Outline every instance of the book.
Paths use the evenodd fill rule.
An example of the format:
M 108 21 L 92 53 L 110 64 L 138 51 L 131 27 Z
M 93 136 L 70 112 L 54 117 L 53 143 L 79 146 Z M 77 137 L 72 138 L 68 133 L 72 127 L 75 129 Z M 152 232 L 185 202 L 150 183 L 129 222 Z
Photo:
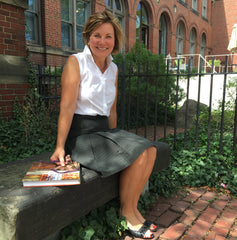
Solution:
M 80 180 L 80 164 L 76 162 L 70 162 L 72 163 L 65 165 L 67 166 L 59 166 L 52 162 L 45 162 L 42 161 L 38 162 L 34 162 L 29 169 L 22 180 L 23 183 L 23 187 L 35 187 L 56 186 L 78 185 L 81 183 Z

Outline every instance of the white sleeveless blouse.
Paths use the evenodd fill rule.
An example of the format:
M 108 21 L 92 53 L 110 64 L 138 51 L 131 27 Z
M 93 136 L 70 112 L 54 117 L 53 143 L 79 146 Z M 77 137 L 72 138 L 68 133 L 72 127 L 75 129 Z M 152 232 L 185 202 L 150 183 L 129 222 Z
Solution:
M 110 110 L 114 102 L 116 94 L 116 88 L 115 86 L 117 70 L 117 66 L 112 61 L 112 57 L 111 55 L 107 57 L 107 69 L 103 74 L 95 63 L 90 50 L 86 45 L 84 51 L 80 53 L 74 54 L 78 60 L 80 71 L 80 79 L 79 92 L 75 112 L 76 114 L 96 116 L 95 115 L 110 116 Z

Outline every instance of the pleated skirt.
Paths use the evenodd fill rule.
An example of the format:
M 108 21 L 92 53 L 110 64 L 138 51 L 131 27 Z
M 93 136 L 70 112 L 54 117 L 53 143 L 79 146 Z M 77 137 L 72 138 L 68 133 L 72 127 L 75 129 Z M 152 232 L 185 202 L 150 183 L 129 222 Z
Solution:
M 142 154 L 148 147 L 153 146 L 157 147 L 157 143 L 144 138 L 124 130 L 116 129 L 109 129 L 109 124 L 107 116 L 90 116 L 75 114 L 71 126 L 65 146 L 66 154 L 70 154 L 72 159 L 78 162 L 83 166 L 99 173 L 103 177 L 107 177 L 126 168 Z

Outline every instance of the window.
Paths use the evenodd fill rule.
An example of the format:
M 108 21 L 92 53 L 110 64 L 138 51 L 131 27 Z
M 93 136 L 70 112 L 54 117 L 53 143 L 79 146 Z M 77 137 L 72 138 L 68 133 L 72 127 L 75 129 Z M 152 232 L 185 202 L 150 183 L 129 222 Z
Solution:
M 207 0 L 202 0 L 202 16 L 205 18 L 207 18 Z
M 201 39 L 200 53 L 204 58 L 205 54 L 206 42 L 206 37 L 205 33 L 203 33 Z
M 184 25 L 182 21 L 180 21 L 177 26 L 176 35 L 176 57 L 177 55 L 181 55 L 183 54 L 183 50 L 184 36 Z
M 39 36 L 39 1 L 37 0 L 28 0 L 28 3 L 29 9 L 25 11 L 25 36 L 26 40 L 31 42 L 34 43 L 39 44 L 40 41 Z
M 167 22 L 164 14 L 162 14 L 160 19 L 159 26 L 159 54 L 163 54 L 165 57 L 167 54 L 167 37 L 168 35 Z
M 75 0 L 61 0 L 61 29 L 62 47 L 63 47 L 74 50 L 78 49 L 82 49 L 84 48 L 84 44 L 82 34 L 83 29 L 88 17 L 88 14 L 89 4 L 87 1 Z
M 137 9 L 136 24 L 136 40 L 144 44 L 148 47 L 149 37 L 149 30 L 148 21 L 147 12 L 144 5 L 140 2 L 138 5 Z
M 106 0 L 106 6 L 107 10 L 109 10 L 111 12 L 118 18 L 123 29 L 124 31 L 125 20 L 124 13 L 124 9 L 121 1 L 119 0 Z
M 201 38 L 200 49 L 200 53 L 204 58 L 205 56 L 206 42 L 206 35 L 207 34 L 203 33 Z M 201 57 L 200 62 L 200 69 L 202 69 L 205 65 L 204 61 Z
M 197 0 L 192 0 L 192 9 L 196 10 L 197 12 Z
M 193 54 L 195 54 L 196 48 L 196 31 L 193 27 L 190 33 L 189 49 L 189 54 L 191 55 L 190 58 L 191 58 L 190 62 L 191 60 L 190 64 L 191 70 L 192 68 L 192 67 L 194 64 L 194 58 Z

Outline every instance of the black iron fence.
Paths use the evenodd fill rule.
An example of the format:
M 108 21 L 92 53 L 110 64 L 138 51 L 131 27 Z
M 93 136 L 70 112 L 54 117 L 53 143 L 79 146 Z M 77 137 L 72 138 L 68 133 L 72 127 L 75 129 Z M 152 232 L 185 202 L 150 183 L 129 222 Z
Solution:
M 237 74 L 228 72 L 226 67 L 225 71 L 218 73 L 212 69 L 208 72 L 204 72 L 200 69 L 196 72 L 190 71 L 189 62 L 185 71 L 179 68 L 179 62 L 175 70 L 169 68 L 170 64 L 162 66 L 157 62 L 154 68 L 154 62 L 152 65 L 148 62 L 145 66 L 136 66 L 123 62 L 119 68 L 119 79 L 118 104 L 117 108 L 118 114 L 118 123 L 119 127 L 151 139 L 156 140 L 161 138 L 164 142 L 171 133 L 174 137 L 173 147 L 176 148 L 178 133 L 184 132 L 184 149 L 187 146 L 189 129 L 195 129 L 193 138 L 195 138 L 195 148 L 198 149 L 200 127 L 204 125 L 206 129 L 207 149 L 208 154 L 211 138 L 213 134 L 219 135 L 219 151 L 222 152 L 223 148 L 225 134 L 231 134 L 234 150 L 236 145 L 237 117 Z M 49 108 L 53 111 L 58 111 L 59 107 L 61 89 L 60 82 L 62 68 L 56 68 L 38 66 L 37 75 L 37 87 L 40 98 L 44 100 Z

